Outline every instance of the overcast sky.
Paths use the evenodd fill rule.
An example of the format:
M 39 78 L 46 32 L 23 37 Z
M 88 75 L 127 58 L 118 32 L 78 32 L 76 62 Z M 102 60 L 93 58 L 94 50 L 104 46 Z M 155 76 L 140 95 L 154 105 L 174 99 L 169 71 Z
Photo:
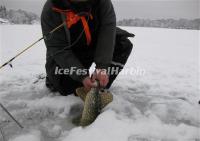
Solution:
M 200 18 L 200 0 L 114 0 L 113 2 L 117 16 L 117 19 L 130 18 L 147 18 L 151 19 L 168 18 L 176 18 L 174 19 L 185 18 L 192 19 L 196 18 Z M 33 12 L 39 15 L 40 15 L 43 6 L 46 0 L 0 0 L 0 4 L 4 4 L 7 8 L 12 9 L 22 9 Z

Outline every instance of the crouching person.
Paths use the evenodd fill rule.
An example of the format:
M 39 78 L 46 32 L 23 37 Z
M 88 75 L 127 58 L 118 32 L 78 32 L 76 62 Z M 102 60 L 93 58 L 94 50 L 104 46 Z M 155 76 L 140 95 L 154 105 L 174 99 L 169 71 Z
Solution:
M 84 100 L 85 96 L 82 95 L 86 94 L 92 87 L 95 87 L 94 83 L 95 79 L 99 81 L 101 87 L 106 89 L 110 88 L 113 82 L 125 64 L 132 50 L 132 45 L 128 38 L 129 37 L 133 37 L 134 35 L 127 32 L 116 27 L 116 18 L 113 6 L 110 0 L 48 0 L 44 6 L 41 17 L 41 22 L 43 34 L 45 35 L 57 26 L 64 22 L 67 23 L 63 27 L 56 31 L 52 36 L 45 40 L 47 50 L 46 59 L 46 71 L 47 75 L 46 82 L 46 86 L 53 91 L 58 91 L 61 95 L 65 96 L 73 93 L 80 96 Z M 91 78 L 88 71 L 93 62 L 96 64 L 96 69 Z M 107 71 L 113 69 L 120 71 L 118 73 L 110 74 Z

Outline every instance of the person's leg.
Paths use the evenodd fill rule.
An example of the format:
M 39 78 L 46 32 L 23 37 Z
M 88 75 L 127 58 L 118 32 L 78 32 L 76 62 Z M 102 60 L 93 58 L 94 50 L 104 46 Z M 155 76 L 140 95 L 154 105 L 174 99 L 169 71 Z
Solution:
M 67 96 L 65 95 L 75 94 L 76 96 L 76 91 L 74 91 L 78 88 L 83 86 L 84 85 L 80 82 L 73 80 L 70 76 L 64 75 L 63 75 L 60 81 L 60 86 L 62 91 L 60 91 L 61 95 Z
M 116 39 L 116 43 L 113 56 L 113 60 L 108 70 L 110 74 L 109 75 L 109 82 L 107 86 L 106 87 L 106 88 L 110 88 L 112 84 L 118 75 L 120 71 L 124 68 L 124 64 L 125 65 L 132 50 L 133 45 L 132 44 L 128 38 L 123 36 L 121 37 L 120 37 Z
M 48 76 L 46 77 L 46 81 L 45 83 L 47 88 L 52 92 L 59 92 L 61 95 L 66 96 L 74 93 L 75 95 L 75 89 L 79 87 L 82 87 L 83 86 L 82 83 L 74 80 L 69 76 L 65 75 L 62 75 L 56 76 L 55 75 L 50 77 Z
M 61 95 L 66 96 L 71 94 L 75 94 L 76 96 L 76 89 L 83 86 L 83 84 L 81 82 L 73 80 L 69 75 L 55 75 L 53 70 L 53 72 L 48 74 L 47 75 L 46 81 L 46 85 L 52 92 L 56 92 L 56 91 L 60 93 Z M 93 61 L 89 60 L 85 59 L 85 60 L 86 61 L 81 63 L 83 64 L 85 68 L 89 68 L 91 66 L 92 62 Z
M 48 89 L 52 92 L 57 92 L 57 90 L 54 86 L 53 84 L 49 79 L 48 75 L 47 75 L 45 80 L 45 84 Z

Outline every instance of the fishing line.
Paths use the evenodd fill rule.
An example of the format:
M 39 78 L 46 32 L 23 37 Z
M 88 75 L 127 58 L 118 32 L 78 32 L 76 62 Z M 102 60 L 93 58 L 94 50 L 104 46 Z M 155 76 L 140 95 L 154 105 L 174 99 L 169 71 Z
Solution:
M 12 62 L 14 60 L 26 51 L 31 48 L 36 44 L 42 40 L 44 39 L 45 40 L 49 40 L 55 31 L 56 31 L 67 24 L 66 23 L 64 20 L 64 22 L 45 35 L 39 39 L 23 50 L 15 56 L 8 61 L 4 63 L 4 64 L 0 66 L 0 70 L 1 69 L 7 65 L 8 65 L 12 68 L 13 67 Z M 61 53 L 66 50 L 70 50 L 71 48 L 72 47 L 77 44 L 80 39 L 82 36 L 84 32 L 84 27 L 83 29 L 77 38 L 72 44 L 67 46 L 61 50 L 60 50 L 53 54 L 49 56 L 47 56 L 47 60 L 48 59 L 51 57 L 53 57 Z M 77 14 L 78 16 L 85 15 L 87 16 L 87 22 L 89 21 L 89 17 L 91 17 L 87 14 L 91 12 L 91 10 L 88 12 L 81 12 Z

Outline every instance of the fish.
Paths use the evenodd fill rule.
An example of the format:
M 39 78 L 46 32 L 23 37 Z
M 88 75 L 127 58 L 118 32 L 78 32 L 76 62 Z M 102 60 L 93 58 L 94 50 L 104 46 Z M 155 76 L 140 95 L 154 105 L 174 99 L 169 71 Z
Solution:
M 84 91 L 84 88 L 82 87 L 77 90 L 78 95 L 84 102 L 84 106 L 80 120 L 80 121 L 79 125 L 85 127 L 83 126 L 87 126 L 94 122 L 98 116 L 99 115 L 100 115 L 102 109 L 107 106 L 107 105 L 113 101 L 113 95 L 108 91 L 104 89 L 99 89 L 98 87 L 92 88 L 91 89 L 89 92 Z
M 87 126 L 91 124 L 97 117 L 99 115 L 101 111 L 101 97 L 100 99 L 99 90 L 98 92 L 97 88 L 92 88 L 87 94 L 85 99 L 83 113 L 82 111 L 82 116 L 80 122 L 80 126 Z

